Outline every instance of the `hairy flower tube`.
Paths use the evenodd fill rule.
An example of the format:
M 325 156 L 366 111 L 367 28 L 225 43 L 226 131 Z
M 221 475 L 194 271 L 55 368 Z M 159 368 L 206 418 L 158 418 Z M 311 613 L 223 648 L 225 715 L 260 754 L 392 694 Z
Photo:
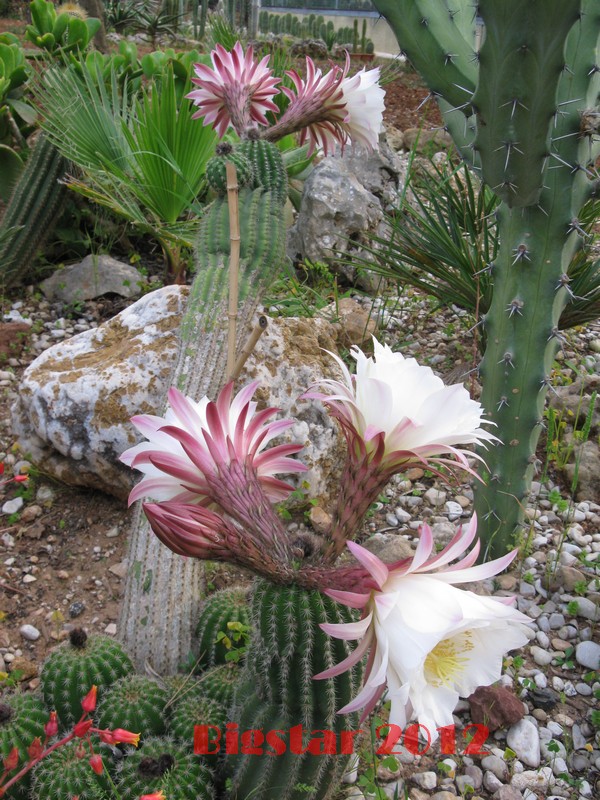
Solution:
M 301 446 L 288 444 L 264 449 L 271 440 L 294 423 L 286 420 L 268 421 L 277 409 L 269 408 L 257 412 L 257 404 L 251 400 L 259 382 L 252 382 L 233 397 L 233 383 L 226 384 L 215 403 L 204 397 L 198 403 L 172 387 L 168 394 L 170 406 L 164 417 L 145 415 L 133 417 L 132 422 L 148 440 L 125 451 L 120 457 L 124 463 L 143 472 L 145 476 L 129 495 L 129 504 L 142 497 L 151 497 L 156 500 L 205 505 L 227 502 L 219 493 L 225 473 L 232 464 L 241 465 L 242 470 L 256 472 L 260 486 L 271 501 L 278 502 L 286 498 L 293 487 L 273 476 L 277 473 L 305 471 L 304 465 L 289 456 L 301 450 Z
M 332 353 L 342 372 L 342 380 L 324 380 L 315 385 L 327 391 L 310 390 L 305 397 L 321 400 L 340 424 L 348 444 L 348 456 L 332 531 L 333 549 L 338 554 L 342 551 L 346 540 L 353 537 L 365 513 L 394 474 L 416 466 L 436 471 L 441 465 L 451 472 L 457 469 L 474 474 L 461 445 L 479 445 L 496 440 L 493 435 L 481 427 L 483 410 L 479 403 L 471 399 L 466 389 L 460 384 L 448 386 L 428 368 L 374 340 L 374 357 L 368 357 L 357 347 L 352 348 L 351 355 L 356 359 L 356 374 L 352 375 L 344 363 Z
M 438 554 L 432 556 L 434 542 L 431 530 L 426 524 L 422 527 L 419 544 L 413 558 L 388 565 L 356 543 L 348 542 L 349 549 L 371 576 L 373 589 L 365 593 L 332 590 L 325 593 L 347 606 L 364 609 L 360 622 L 344 624 L 321 624 L 322 629 L 335 638 L 361 640 L 351 655 L 341 663 L 314 677 L 325 678 L 340 674 L 369 653 L 363 689 L 352 702 L 340 709 L 338 713 L 347 713 L 363 708 L 363 718 L 373 709 L 386 690 L 391 701 L 390 723 L 405 727 L 408 718 L 416 718 L 437 739 L 436 727 L 452 724 L 452 714 L 459 698 L 469 696 L 478 686 L 491 684 L 500 678 L 503 654 L 524 645 L 529 640 L 524 625 L 530 619 L 510 606 L 512 598 L 497 599 L 478 595 L 453 585 L 488 578 L 504 570 L 515 557 L 517 550 L 489 563 L 473 566 L 479 552 L 479 542 L 461 561 L 451 564 L 465 552 L 476 536 L 477 524 L 474 516 L 467 528 L 460 529 L 451 542 Z
M 211 53 L 213 68 L 200 64 L 194 64 L 195 76 L 190 80 L 198 87 L 187 95 L 199 108 L 193 118 L 203 118 L 205 126 L 211 124 L 219 136 L 223 137 L 230 124 L 240 136 L 256 124 L 267 125 L 266 112 L 279 110 L 271 98 L 278 93 L 277 85 L 280 81 L 267 66 L 270 56 L 266 56 L 258 63 L 254 62 L 252 46 L 245 53 L 239 40 L 229 53 L 220 43 Z
M 306 77 L 302 77 L 294 70 L 286 72 L 293 82 L 293 88 L 277 87 L 279 81 L 268 67 L 269 55 L 256 64 L 251 46 L 245 53 L 238 41 L 230 53 L 219 44 L 211 54 L 213 68 L 200 64 L 194 66 L 196 76 L 191 80 L 198 88 L 186 95 L 199 107 L 194 117 L 203 117 L 205 125 L 211 124 L 222 138 L 230 125 L 242 138 L 258 126 L 268 126 L 266 111 L 278 112 L 272 98 L 281 91 L 291 100 L 281 117 L 261 135 L 273 142 L 288 134 L 300 132 L 301 143 L 308 141 L 311 153 L 319 146 L 326 155 L 339 144 L 342 148 L 350 142 L 362 145 L 370 150 L 377 149 L 379 133 L 382 127 L 384 90 L 379 86 L 379 69 L 363 70 L 349 78 L 350 59 L 347 55 L 344 69 L 334 64 L 325 75 L 311 59 L 306 57 Z

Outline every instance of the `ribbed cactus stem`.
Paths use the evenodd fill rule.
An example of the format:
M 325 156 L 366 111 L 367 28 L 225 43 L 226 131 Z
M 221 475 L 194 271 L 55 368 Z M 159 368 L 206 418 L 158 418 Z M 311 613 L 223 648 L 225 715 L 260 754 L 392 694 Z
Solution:
M 165 548 L 154 536 L 139 506 L 131 531 L 129 557 L 130 567 L 120 620 L 120 634 L 140 669 L 148 662 L 160 673 L 175 673 L 192 648 L 193 634 L 198 618 L 198 596 L 202 589 L 203 565 L 199 560 L 181 558 Z M 225 380 L 227 332 L 227 271 L 230 243 L 227 204 L 219 197 L 205 212 L 197 245 L 197 275 L 191 288 L 187 311 L 180 329 L 180 350 L 171 381 L 185 394 L 199 399 L 205 394 L 214 398 Z M 237 350 L 241 350 L 256 320 L 256 311 L 261 298 L 284 260 L 284 206 L 286 194 L 286 174 L 276 145 L 258 141 L 247 155 L 260 188 L 243 190 L 239 196 L 241 232 Z

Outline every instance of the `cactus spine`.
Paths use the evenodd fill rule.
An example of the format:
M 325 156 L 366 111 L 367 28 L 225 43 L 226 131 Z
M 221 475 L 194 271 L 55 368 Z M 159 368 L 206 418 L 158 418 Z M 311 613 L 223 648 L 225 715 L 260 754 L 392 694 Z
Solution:
M 168 692 L 159 686 L 156 681 L 141 675 L 127 675 L 112 685 L 105 694 L 97 709 L 96 716 L 98 727 L 104 729 L 121 728 L 146 735 L 162 735 L 166 729 L 165 709 L 169 698 Z
M 4 289 L 13 287 L 26 279 L 36 252 L 52 229 L 62 209 L 67 189 L 60 181 L 67 169 L 68 163 L 44 135 L 40 134 L 15 187 L 0 225 L 0 275 Z M 1 235 L 6 232 L 6 239 Z
M 49 716 L 41 698 L 35 695 L 27 694 L 15 694 L 3 697 L 0 706 L 0 758 L 4 759 L 8 757 L 13 747 L 17 747 L 19 754 L 19 768 L 29 761 L 28 749 L 33 740 L 38 736 L 42 742 L 45 736 L 44 725 L 48 720 Z M 5 794 L 7 799 L 14 800 L 26 800 L 29 796 L 30 775 L 27 775 Z
M 597 109 L 600 74 L 598 56 L 600 9 L 594 0 L 550 0 L 543 2 L 480 0 L 477 7 L 484 27 L 482 48 L 476 53 L 471 0 L 459 0 L 450 7 L 435 0 L 374 0 L 375 7 L 388 19 L 404 51 L 437 95 L 450 131 L 462 155 L 503 199 L 497 211 L 499 246 L 496 260 L 489 266 L 493 283 L 492 303 L 484 321 L 487 345 L 481 367 L 483 382 L 482 402 L 503 443 L 482 453 L 488 468 L 483 475 L 487 484 L 475 486 L 475 505 L 487 554 L 500 555 L 511 546 L 523 523 L 522 511 L 531 480 L 551 365 L 560 343 L 558 320 L 569 299 L 567 268 L 581 241 L 577 219 L 598 178 L 594 163 L 600 151 L 600 142 L 584 126 L 586 111 Z
M 199 665 L 206 667 L 227 663 L 227 655 L 231 649 L 231 644 L 228 648 L 228 641 L 218 635 L 223 634 L 228 635 L 228 623 L 240 623 L 246 626 L 250 623 L 247 607 L 248 599 L 248 591 L 242 587 L 233 587 L 213 593 L 203 602 L 196 632 L 198 639 Z
M 63 727 L 70 727 L 82 717 L 81 701 L 93 685 L 97 685 L 99 701 L 105 690 L 119 679 L 133 671 L 133 664 L 118 642 L 107 636 L 89 636 L 81 629 L 74 629 L 70 635 L 70 641 L 59 647 L 45 660 L 41 673 L 41 682 L 44 699 L 49 708 L 56 710 L 59 721 Z
M 339 752 L 339 734 L 356 728 L 354 715 L 338 715 L 337 711 L 355 695 L 360 681 L 361 669 L 357 667 L 334 679 L 314 681 L 313 676 L 347 657 L 350 652 L 346 643 L 329 637 L 318 627 L 321 621 L 347 622 L 352 618 L 349 611 L 317 592 L 309 592 L 294 586 L 280 587 L 258 580 L 252 602 L 252 619 L 253 635 L 239 688 L 235 696 L 229 718 L 238 722 L 241 731 L 256 730 L 282 731 L 282 741 L 292 727 L 301 726 L 307 731 L 333 731 L 338 741 L 335 750 Z M 243 747 L 240 755 L 229 755 L 224 768 L 233 770 L 231 797 L 236 800 L 254 796 L 264 798 L 278 797 L 282 800 L 319 800 L 333 796 L 349 757 L 307 752 L 308 741 L 301 743 L 305 751 L 302 755 L 291 752 L 291 734 L 285 751 L 274 758 L 248 754 Z

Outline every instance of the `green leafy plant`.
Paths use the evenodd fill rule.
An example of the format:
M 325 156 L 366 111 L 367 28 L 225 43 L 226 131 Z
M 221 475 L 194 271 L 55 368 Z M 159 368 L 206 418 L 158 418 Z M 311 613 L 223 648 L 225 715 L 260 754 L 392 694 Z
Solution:
M 55 56 L 72 51 L 85 50 L 101 26 L 101 20 L 94 18 L 85 18 L 64 12 L 57 12 L 53 3 L 48 0 L 34 0 L 30 4 L 32 24 L 26 27 L 26 38 L 37 46 Z

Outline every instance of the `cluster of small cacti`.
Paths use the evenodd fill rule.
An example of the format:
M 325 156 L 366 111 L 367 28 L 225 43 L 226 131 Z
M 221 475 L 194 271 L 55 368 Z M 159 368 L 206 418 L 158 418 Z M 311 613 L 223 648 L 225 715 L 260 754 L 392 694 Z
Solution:
M 93 685 L 97 686 L 100 700 L 105 690 L 119 679 L 134 672 L 133 664 L 118 642 L 107 636 L 98 636 L 88 637 L 84 630 L 78 628 L 72 631 L 68 642 L 53 651 L 44 664 L 41 673 L 41 685 L 46 705 L 57 712 L 58 720 L 63 728 L 71 727 L 81 716 L 81 699 Z
M 103 770 L 99 776 L 92 768 L 89 761 L 90 753 L 87 743 L 77 738 L 56 749 L 40 762 L 33 772 L 31 797 L 37 800 L 70 800 L 74 797 L 79 797 L 79 800 L 103 800 L 110 788 L 110 780 L 107 768 L 111 763 L 111 759 L 107 757 L 102 758 Z M 105 756 L 111 752 L 106 748 L 102 749 L 101 743 L 97 737 L 92 737 L 94 752 Z
M 277 35 L 286 34 L 298 38 L 321 39 L 331 50 L 334 44 L 345 45 L 352 44 L 353 52 L 359 52 L 359 46 L 361 52 L 373 53 L 373 44 L 366 36 L 366 20 L 363 20 L 363 33 L 360 43 L 356 34 L 357 20 L 354 27 L 343 26 L 336 30 L 331 19 L 326 22 L 322 15 L 311 14 L 301 19 L 291 13 L 275 14 L 264 10 L 259 13 L 259 31 L 264 34 L 271 33 Z
M 300 725 L 306 732 L 329 730 L 337 735 L 356 728 L 354 715 L 337 715 L 338 709 L 354 697 L 360 683 L 361 671 L 360 665 L 335 678 L 314 681 L 313 676 L 332 667 L 348 656 L 350 651 L 344 641 L 327 636 L 318 625 L 323 622 L 345 623 L 351 620 L 351 612 L 318 592 L 309 592 L 294 586 L 275 586 L 261 580 L 256 584 L 251 607 L 252 619 L 252 637 L 243 673 L 229 714 L 242 731 L 254 730 L 285 731 Z M 325 800 L 336 792 L 338 782 L 348 763 L 349 756 L 292 752 L 288 742 L 287 749 L 276 758 L 259 758 L 250 754 L 228 755 L 225 765 L 232 780 L 232 800 L 243 800 L 250 797 L 279 798 L 287 800 Z
M 32 23 L 26 27 L 26 38 L 37 46 L 53 54 L 85 49 L 101 27 L 101 20 L 94 18 L 88 18 L 86 12 L 75 3 L 68 3 L 56 9 L 53 3 L 48 0 L 33 0 L 30 5 Z
M 216 155 L 207 162 L 206 169 L 206 176 L 210 186 L 218 195 L 225 195 L 227 190 L 227 186 L 226 163 L 230 162 L 235 166 L 238 186 L 241 187 L 248 185 L 252 182 L 254 175 L 253 167 L 250 161 L 239 149 L 235 150 L 230 143 L 224 142 L 218 145 L 216 149 Z

